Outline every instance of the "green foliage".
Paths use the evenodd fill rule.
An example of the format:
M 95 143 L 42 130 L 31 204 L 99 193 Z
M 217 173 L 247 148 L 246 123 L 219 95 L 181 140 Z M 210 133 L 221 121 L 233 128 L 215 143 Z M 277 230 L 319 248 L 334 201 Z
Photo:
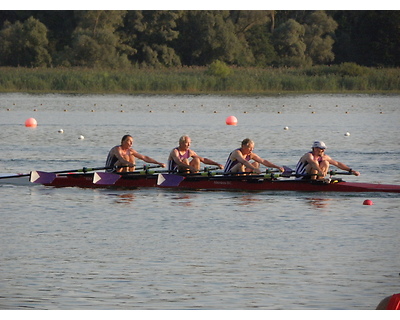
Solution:
M 174 41 L 178 38 L 179 33 L 176 29 L 177 25 L 176 21 L 181 16 L 181 12 L 171 11 L 129 11 L 125 17 L 124 22 L 123 38 L 130 47 L 135 48 L 135 54 L 131 56 L 142 66 L 165 67 L 181 66 L 181 59 L 172 46 Z
M 336 72 L 342 76 L 350 76 L 355 77 L 367 75 L 369 73 L 369 69 L 365 67 L 357 65 L 356 63 L 343 63 L 339 65 L 337 69 L 339 70 Z
M 304 43 L 305 27 L 293 19 L 289 19 L 288 21 L 276 28 L 273 34 L 274 47 L 275 47 L 280 59 L 279 65 L 284 66 L 294 67 L 298 67 L 305 66 L 307 61 L 305 53 L 306 49 L 306 44 Z
M 244 42 L 240 40 L 236 32 L 236 27 L 231 19 L 228 11 L 188 11 L 181 21 L 180 36 L 181 41 L 177 45 L 177 49 L 182 55 L 182 60 L 185 65 L 207 65 L 211 63 L 215 60 L 220 60 L 230 64 L 234 64 L 243 59 L 243 57 L 248 55 L 247 49 Z
M 231 74 L 231 70 L 227 64 L 218 60 L 216 60 L 209 65 L 207 72 L 207 74 L 221 78 L 226 78 Z
M 65 50 L 67 54 L 63 55 L 69 58 L 68 61 L 72 66 L 76 66 L 102 68 L 116 68 L 127 67 L 131 64 L 127 58 L 127 53 L 133 52 L 133 49 L 128 46 L 122 46 L 119 42 L 119 37 L 115 30 L 122 25 L 123 19 L 126 12 L 122 11 L 79 11 L 79 24 L 73 33 L 72 38 L 72 47 Z
M 334 13 L 333 18 L 337 21 L 339 26 L 335 34 L 336 41 L 334 46 L 335 58 L 336 63 L 348 62 L 351 61 L 364 66 L 400 66 L 400 31 L 400 15 L 398 10 L 380 11 L 382 10 L 360 10 L 356 11 L 338 11 Z
M 22 10 L 18 11 L 0 11 L 0 66 L 52 66 L 102 68 L 129 68 L 133 66 L 163 68 L 171 68 L 183 66 L 207 66 L 217 59 L 231 66 L 246 67 L 255 66 L 260 67 L 281 66 L 302 68 L 319 65 L 351 62 L 365 66 L 400 66 L 400 15 L 398 11 L 367 11 L 261 10 L 196 10 L 192 11 L 162 10 L 133 10 L 129 11 L 103 10 L 57 11 Z
M 305 69 L 271 68 L 238 68 L 232 69 L 229 77 L 209 76 L 207 67 L 167 68 L 162 69 L 146 68 L 127 70 L 98 70 L 89 68 L 0 68 L 0 92 L 52 92 L 75 93 L 116 93 L 137 94 L 141 93 L 152 94 L 198 94 L 202 93 L 235 94 L 271 94 L 297 92 L 309 93 L 322 92 L 391 92 L 396 93 L 400 92 L 400 69 L 366 69 L 370 71 L 361 76 L 343 76 L 340 72 L 340 67 L 319 66 Z
M 278 58 L 278 56 L 273 46 L 271 39 L 271 35 L 266 29 L 266 25 L 257 25 L 247 30 L 245 34 L 248 43 L 253 55 L 254 59 L 254 65 L 261 67 L 266 67 L 274 63 Z
M 306 17 L 305 22 L 305 36 L 304 41 L 306 45 L 306 55 L 312 60 L 313 64 L 322 64 L 332 62 L 334 59 L 334 55 L 332 49 L 334 42 L 333 38 L 334 32 L 339 25 L 323 11 L 316 11 L 311 13 Z
M 5 23 L 4 27 L 0 32 L 0 43 L 2 44 L 0 48 L 0 65 L 7 66 L 29 66 L 33 67 L 48 66 L 51 62 L 51 58 L 48 49 L 47 29 L 45 25 L 32 17 L 30 17 L 23 23 L 18 21 L 13 24 L 9 23 Z

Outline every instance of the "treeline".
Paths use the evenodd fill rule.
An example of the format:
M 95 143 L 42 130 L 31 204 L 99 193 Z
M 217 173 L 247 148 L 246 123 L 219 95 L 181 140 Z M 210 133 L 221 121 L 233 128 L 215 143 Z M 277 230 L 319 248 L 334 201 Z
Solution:
M 307 68 L 312 66 L 341 64 L 347 62 L 370 67 L 398 67 L 400 63 L 400 11 L 239 11 L 202 10 L 192 11 L 71 11 L 0 11 L 0 66 L 15 67 L 72 67 L 130 69 L 134 67 L 180 67 L 207 66 L 217 61 L 235 67 L 296 67 Z

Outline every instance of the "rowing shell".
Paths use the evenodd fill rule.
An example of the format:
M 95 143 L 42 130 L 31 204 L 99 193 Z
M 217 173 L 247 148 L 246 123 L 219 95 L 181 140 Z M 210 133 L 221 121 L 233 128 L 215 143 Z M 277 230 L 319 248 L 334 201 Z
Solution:
M 117 188 L 130 189 L 148 187 L 200 190 L 232 190 L 255 191 L 293 191 L 316 192 L 383 192 L 400 193 L 400 185 L 347 182 L 340 179 L 334 179 L 329 183 L 318 181 L 286 179 L 268 178 L 264 176 L 236 176 L 216 175 L 212 176 L 202 175 L 154 174 L 123 174 L 103 173 L 98 172 L 92 173 L 61 174 L 53 175 L 48 182 L 42 175 L 40 183 L 47 186 L 60 187 L 103 188 Z

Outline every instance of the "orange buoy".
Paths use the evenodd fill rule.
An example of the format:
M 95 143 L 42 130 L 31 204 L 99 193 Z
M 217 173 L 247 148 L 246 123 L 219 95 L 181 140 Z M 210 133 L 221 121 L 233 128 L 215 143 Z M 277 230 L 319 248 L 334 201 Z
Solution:
M 36 119 L 32 118 L 30 118 L 25 121 L 25 126 L 28 127 L 35 127 L 37 126 L 37 122 Z
M 367 199 L 367 201 L 366 199 L 363 203 L 363 205 L 373 205 L 373 204 L 372 200 Z
M 226 124 L 229 125 L 237 125 L 238 120 L 237 119 L 235 116 L 230 116 L 226 118 Z

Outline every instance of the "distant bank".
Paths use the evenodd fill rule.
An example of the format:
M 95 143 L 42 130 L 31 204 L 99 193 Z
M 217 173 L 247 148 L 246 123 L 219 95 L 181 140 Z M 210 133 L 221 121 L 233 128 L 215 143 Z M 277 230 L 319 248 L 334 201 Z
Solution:
M 372 68 L 362 67 L 352 63 L 346 63 L 338 66 L 321 66 L 304 69 L 282 68 L 237 68 L 231 67 L 223 72 L 205 67 L 187 67 L 168 69 L 150 69 L 108 70 L 73 68 L 12 68 L 6 67 L 0 68 L 0 92 L 55 93 L 73 93 L 88 94 L 93 93 L 118 94 L 263 94 L 300 93 L 400 93 L 400 68 Z

